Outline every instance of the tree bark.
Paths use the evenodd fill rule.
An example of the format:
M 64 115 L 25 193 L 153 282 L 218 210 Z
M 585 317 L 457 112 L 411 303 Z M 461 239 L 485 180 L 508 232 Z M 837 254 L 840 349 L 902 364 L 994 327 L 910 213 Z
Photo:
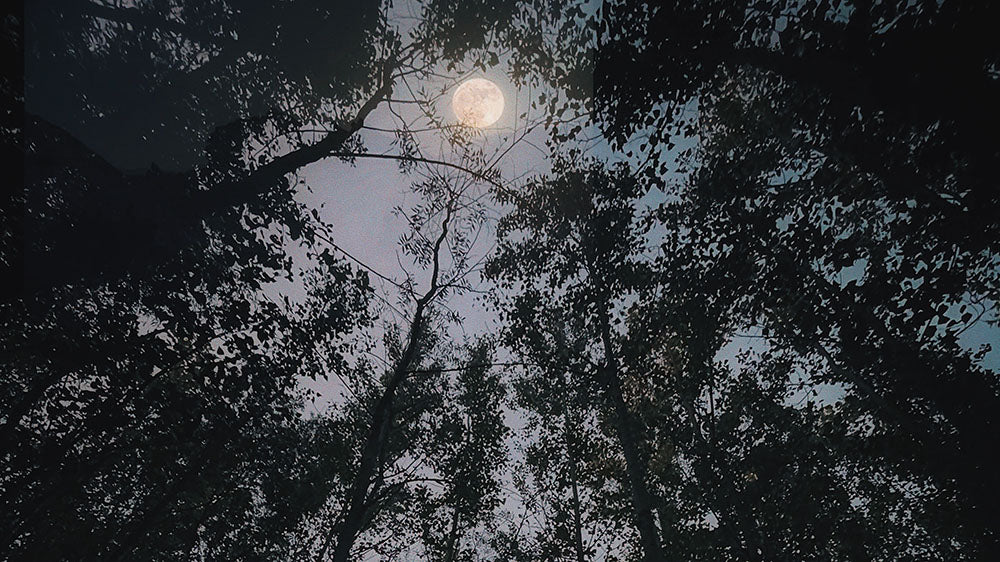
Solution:
M 607 315 L 601 318 L 601 338 L 605 355 L 605 365 L 601 374 L 604 386 L 605 397 L 611 407 L 615 429 L 625 458 L 627 475 L 631 492 L 633 508 L 633 517 L 640 536 L 640 542 L 643 552 L 643 559 L 647 562 L 660 562 L 664 560 L 659 531 L 655 524 L 653 499 L 646 482 L 648 470 L 648 459 L 643 450 L 642 430 L 638 419 L 630 410 L 623 397 L 619 366 L 614 352 Z
M 444 562 L 453 562 L 457 554 L 456 546 L 459 538 L 459 527 L 460 517 L 459 510 L 456 508 L 453 513 L 445 556 Z
M 581 507 L 578 488 L 576 466 L 577 462 L 575 458 L 570 458 L 570 473 L 573 508 L 574 542 L 574 546 L 577 562 L 585 562 L 586 558 L 582 534 L 582 526 Z
M 564 396 L 562 400 L 564 429 L 566 444 L 566 450 L 571 488 L 572 500 L 574 540 L 574 552 L 577 562 L 585 562 L 586 558 L 582 533 L 582 511 L 578 486 L 578 458 L 574 449 L 575 438 L 573 430 L 577 423 L 570 414 L 569 410 L 565 403 L 570 399 Z M 561 383 L 568 388 L 568 383 L 564 373 Z

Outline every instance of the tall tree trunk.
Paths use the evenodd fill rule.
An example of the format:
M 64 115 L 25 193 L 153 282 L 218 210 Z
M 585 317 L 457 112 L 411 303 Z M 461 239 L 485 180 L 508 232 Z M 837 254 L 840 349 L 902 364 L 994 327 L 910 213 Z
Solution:
M 357 537 L 370 519 L 369 514 L 378 508 L 372 501 L 379 488 L 376 477 L 381 473 L 384 461 L 382 456 L 393 420 L 393 408 L 399 386 L 405 381 L 417 356 L 424 326 L 427 307 L 437 294 L 440 269 L 439 254 L 448 233 L 448 224 L 451 218 L 451 208 L 449 207 L 442 225 L 442 232 L 436 240 L 433 250 L 433 262 L 430 286 L 427 292 L 417 300 L 413 318 L 410 324 L 407 344 L 387 382 L 384 390 L 374 408 L 369 433 L 363 448 L 359 468 L 348 495 L 348 504 L 340 521 L 329 533 L 318 555 L 318 560 L 323 560 L 333 540 L 336 539 L 332 561 L 337 562 L 347 562 Z
M 619 367 L 612 344 L 608 317 L 602 317 L 601 335 L 605 356 L 605 365 L 601 373 L 604 386 L 605 397 L 612 409 L 613 420 L 619 442 L 622 448 L 626 463 L 626 469 L 631 492 L 633 508 L 633 517 L 640 536 L 640 542 L 643 552 L 643 559 L 647 562 L 662 562 L 664 558 L 659 533 L 654 520 L 652 495 L 647 487 L 648 459 L 642 448 L 644 440 L 639 420 L 630 410 L 623 397 Z
M 459 530 L 460 514 L 458 509 L 456 508 L 453 513 L 448 540 L 448 544 L 443 562 L 454 562 L 457 552 L 456 546 L 459 538 Z
M 347 562 L 352 548 L 367 519 L 368 512 L 376 507 L 370 504 L 370 499 L 377 492 L 376 475 L 382 468 L 382 457 L 392 420 L 392 410 L 398 388 L 403 381 L 412 361 L 416 356 L 423 319 L 423 308 L 419 307 L 411 325 L 408 345 L 396 366 L 381 397 L 375 407 L 369 433 L 362 451 L 361 462 L 349 494 L 347 509 L 336 532 L 336 543 L 333 554 L 333 562 Z M 321 561 L 330 543 L 331 534 L 319 555 Z
M 570 471 L 571 485 L 573 504 L 574 547 L 577 562 L 586 562 L 586 557 L 582 534 L 582 525 L 581 508 L 578 487 L 576 466 L 577 462 L 575 458 L 570 458 Z
M 576 441 L 573 430 L 577 423 L 570 414 L 565 404 L 568 399 L 564 398 L 563 407 L 563 420 L 565 433 L 567 457 L 571 487 L 572 498 L 574 541 L 574 551 L 577 562 L 585 562 L 586 558 L 582 534 L 582 512 L 578 486 L 578 459 L 573 446 Z M 569 384 L 563 377 L 563 385 Z

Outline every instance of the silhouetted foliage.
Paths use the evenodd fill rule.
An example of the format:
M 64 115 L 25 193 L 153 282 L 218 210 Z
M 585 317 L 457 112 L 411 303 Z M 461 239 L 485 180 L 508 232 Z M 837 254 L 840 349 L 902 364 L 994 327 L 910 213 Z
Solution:
M 998 541 L 990 511 L 1000 492 L 990 456 L 999 397 L 995 377 L 980 361 L 986 351 L 965 347 L 958 337 L 995 304 L 999 289 L 996 168 L 1000 147 L 991 137 L 997 121 L 998 47 L 989 41 L 996 6 L 971 3 L 818 3 L 797 7 L 778 2 L 670 4 L 648 12 L 627 3 L 605 6 L 603 30 L 647 30 L 640 36 L 610 32 L 599 50 L 596 77 L 598 114 L 610 143 L 618 147 L 635 132 L 652 132 L 644 151 L 652 175 L 662 175 L 676 153 L 664 133 L 675 130 L 697 140 L 676 159 L 689 178 L 662 208 L 658 219 L 681 228 L 663 248 L 664 270 L 684 273 L 673 292 L 696 290 L 727 304 L 749 326 L 759 326 L 769 345 L 824 363 L 815 381 L 848 385 L 844 415 L 875 422 L 868 453 L 921 491 L 935 507 L 921 523 L 943 534 L 929 556 L 950 559 L 953 539 L 987 557 L 996 556 Z
M 995 352 L 1000 294 L 1000 142 L 1000 48 L 994 38 L 1000 11 L 990 2 L 582 1 L 270 2 L 61 0 L 7 8 L 3 18 L 0 145 L 23 171 L 3 198 L 0 262 L 6 283 L 0 302 L 0 552 L 9 560 L 626 560 L 992 560 L 1000 556 L 993 506 L 1000 502 L 1000 478 L 992 460 L 1000 403 Z M 346 253 L 311 194 L 305 167 L 330 164 L 323 196 L 336 201 L 343 182 L 409 181 L 393 218 L 404 225 L 395 254 L 401 278 Z M 441 100 L 458 79 L 505 72 L 511 129 L 474 130 L 452 123 Z M 396 160 L 399 175 L 340 174 L 364 159 Z M 496 318 L 470 329 L 462 320 L 471 309 Z M 373 233 L 357 232 L 359 244 L 376 244 Z

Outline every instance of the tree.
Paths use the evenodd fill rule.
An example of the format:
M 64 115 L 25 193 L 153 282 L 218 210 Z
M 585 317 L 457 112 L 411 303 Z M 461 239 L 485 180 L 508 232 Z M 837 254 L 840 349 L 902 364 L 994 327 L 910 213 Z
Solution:
M 501 281 L 501 287 L 511 289 L 516 282 L 525 289 L 514 297 L 513 311 L 506 316 L 511 323 L 511 343 L 519 347 L 524 339 L 542 344 L 524 354 L 534 360 L 530 352 L 542 353 L 535 363 L 552 364 L 551 354 L 564 352 L 536 333 L 541 312 L 557 304 L 585 327 L 587 342 L 582 358 L 589 378 L 624 458 L 626 481 L 622 484 L 631 497 L 632 517 L 639 534 L 640 550 L 646 560 L 663 560 L 662 544 L 655 522 L 653 495 L 648 483 L 649 449 L 641 423 L 623 391 L 625 375 L 616 327 L 625 297 L 647 273 L 637 255 L 642 247 L 643 228 L 633 224 L 632 200 L 639 195 L 642 185 L 628 177 L 603 173 L 598 169 L 569 169 L 549 182 L 542 182 L 518 199 L 519 208 L 506 217 L 498 230 L 503 244 L 491 265 L 491 275 Z M 517 239 L 509 234 L 523 228 L 525 235 Z
M 347 10 L 303 1 L 265 8 L 234 8 L 222 2 L 194 5 L 143 4 L 129 8 L 86 2 L 32 6 L 27 11 L 26 26 L 32 41 L 26 50 L 25 197 L 25 260 L 23 273 L 29 289 L 116 278 L 127 272 L 140 274 L 207 243 L 202 228 L 240 223 L 247 212 L 266 225 L 274 220 L 296 225 L 284 176 L 344 145 L 374 106 L 387 96 L 388 78 L 399 69 L 383 64 L 396 43 L 385 25 L 383 10 L 375 3 Z M 321 143 L 308 146 L 296 131 L 319 120 L 342 124 Z M 338 26 L 347 20 L 350 33 L 317 33 L 325 26 Z M 277 158 L 285 138 L 301 149 Z M 136 88 L 116 87 L 125 80 L 136 82 Z M 91 236 L 73 236 L 73 229 L 91 232 Z M 306 43 L 313 34 L 326 45 Z M 61 93 L 68 89 L 75 94 L 69 101 Z M 365 92 L 376 92 L 366 104 Z
M 669 555 L 704 560 L 797 559 L 820 552 L 832 559 L 863 560 L 918 549 L 925 555 L 942 558 L 967 552 L 960 529 L 945 527 L 940 518 L 953 508 L 924 481 L 877 454 L 878 447 L 907 449 L 907 441 L 864 425 L 865 404 L 853 397 L 829 406 L 811 399 L 829 378 L 829 364 L 815 356 L 770 341 L 765 349 L 747 351 L 729 366 L 719 360 L 745 321 L 737 296 L 724 291 L 732 281 L 721 276 L 696 250 L 706 252 L 689 222 L 664 220 L 664 206 L 643 207 L 652 198 L 623 164 L 608 170 L 592 167 L 556 166 L 553 177 L 531 185 L 501 224 L 501 244 L 490 270 L 506 296 L 498 300 L 508 327 L 508 346 L 546 375 L 525 380 L 518 394 L 532 397 L 531 409 L 553 429 L 570 426 L 586 432 L 587 423 L 565 426 L 563 410 L 574 394 L 586 397 L 586 404 L 614 445 L 612 477 L 624 491 L 617 504 L 638 533 L 637 551 L 646 558 Z M 529 462 L 557 472 L 561 454 L 553 443 L 541 441 Z M 568 374 L 565 393 L 553 393 L 549 386 L 560 373 Z M 575 326 L 570 340 L 559 324 Z
M 989 347 L 970 351 L 960 338 L 980 318 L 989 318 L 997 297 L 997 232 L 995 228 L 997 144 L 988 137 L 997 120 L 996 45 L 988 41 L 996 7 L 949 1 L 930 5 L 899 2 L 791 5 L 783 2 L 687 2 L 649 8 L 636 2 L 611 2 L 587 19 L 595 42 L 579 55 L 595 54 L 593 114 L 610 146 L 636 161 L 636 173 L 673 185 L 658 219 L 675 236 L 662 246 L 663 272 L 678 272 L 665 290 L 670 294 L 701 293 L 705 299 L 725 303 L 743 326 L 762 331 L 769 344 L 823 364 L 818 382 L 846 386 L 854 425 L 877 419 L 875 435 L 867 446 L 872 466 L 883 466 L 917 490 L 936 521 L 956 522 L 939 529 L 941 549 L 925 556 L 950 559 L 950 538 L 962 544 L 962 556 L 991 556 L 998 547 L 988 512 L 1000 489 L 987 458 L 999 392 L 982 358 Z
M 433 75 L 451 28 L 429 21 L 413 30 L 406 45 L 397 25 L 389 22 L 388 6 L 378 1 L 336 6 L 313 0 L 289 1 L 266 6 L 236 6 L 224 1 L 203 3 L 143 2 L 133 6 L 70 2 L 30 6 L 25 25 L 32 40 L 26 51 L 24 144 L 25 188 L 18 200 L 25 223 L 22 243 L 8 248 L 21 268 L 9 271 L 30 292 L 72 283 L 97 283 L 131 273 L 140 276 L 208 243 L 203 228 L 239 230 L 247 219 L 252 225 L 287 224 L 294 234 L 301 229 L 287 177 L 308 164 L 338 155 L 363 153 L 359 132 L 373 109 L 390 100 L 396 82 L 406 76 L 425 79 Z M 483 37 L 446 49 L 449 62 L 463 59 L 471 48 L 485 49 Z M 117 87 L 124 82 L 135 83 L 135 88 Z M 501 25 L 484 20 L 479 26 Z M 90 236 L 73 236 L 82 229 Z
M 26 186 L 10 199 L 24 224 L 5 223 L 4 264 L 12 281 L 24 275 L 29 290 L 5 294 L 3 308 L 3 446 L 4 544 L 14 556 L 46 558 L 189 558 L 197 553 L 222 558 L 278 556 L 289 533 L 317 505 L 287 502 L 278 492 L 316 490 L 341 477 L 336 459 L 347 445 L 343 427 L 320 422 L 300 423 L 300 379 L 341 373 L 352 345 L 346 338 L 367 322 L 368 283 L 317 242 L 324 225 L 292 200 L 284 175 L 338 147 L 361 126 L 343 106 L 360 106 L 361 120 L 385 95 L 387 71 L 373 74 L 379 95 L 365 102 L 373 53 L 393 40 L 378 4 L 348 10 L 299 1 L 292 10 L 245 7 L 235 13 L 224 3 L 175 6 L 161 3 L 114 7 L 96 3 L 30 6 L 28 16 L 28 120 L 16 147 L 25 153 Z M 279 156 L 266 144 L 324 116 L 344 120 L 348 123 L 308 149 Z M 340 60 L 317 60 L 303 26 L 342 25 L 346 17 L 350 33 L 321 33 Z M 261 291 L 280 276 L 314 291 L 309 304 L 273 303 L 274 291 Z M 316 271 L 312 278 L 294 263 L 283 243 L 290 240 Z M 146 172 L 121 171 L 145 165 L 153 147 L 158 161 Z M 124 78 L 140 82 L 136 91 L 115 86 Z M 67 88 L 79 96 L 70 101 L 55 96 Z M 284 466 L 291 457 L 303 461 L 293 472 Z M 251 159 L 244 150 L 255 145 L 263 150 Z M 336 68 L 333 82 L 315 79 Z M 48 80 L 66 80 L 56 90 Z
M 6 544 L 23 556 L 66 558 L 81 552 L 96 558 L 279 557 L 289 552 L 295 530 L 324 507 L 313 500 L 290 503 L 281 493 L 327 498 L 346 483 L 374 478 L 346 462 L 360 428 L 336 418 L 300 420 L 299 381 L 305 377 L 345 376 L 358 332 L 367 327 L 369 285 L 336 257 L 318 215 L 295 202 L 288 177 L 305 165 L 336 153 L 347 159 L 364 153 L 356 134 L 373 108 L 387 100 L 399 75 L 424 75 L 433 68 L 434 52 L 412 43 L 404 48 L 379 2 L 349 7 L 302 1 L 266 7 L 155 2 L 116 6 L 93 2 L 30 6 L 27 15 L 27 117 L 10 143 L 25 156 L 25 190 L 10 197 L 21 224 L 5 223 L 3 266 L 22 289 L 5 294 L 3 415 L 4 495 L 12 507 L 4 522 Z M 414 368 L 428 330 L 430 299 L 463 286 L 461 276 L 433 288 L 419 307 L 401 369 Z M 299 304 L 273 289 L 279 277 L 315 293 Z M 354 538 L 347 528 L 339 556 L 346 557 Z M 325 129 L 320 140 L 311 143 L 307 128 Z M 136 89 L 119 88 L 123 78 L 137 83 Z M 283 465 L 290 457 L 302 461 L 292 470 Z M 400 370 L 392 386 L 409 376 Z M 461 245 L 461 231 L 448 242 Z
M 555 360 L 550 363 L 531 363 L 513 381 L 516 410 L 525 417 L 522 440 L 515 445 L 524 456 L 513 479 L 520 499 L 513 510 L 514 521 L 499 535 L 497 551 L 502 559 L 556 561 L 617 560 L 623 546 L 634 540 L 634 528 L 627 514 L 628 497 L 619 484 L 621 461 L 613 436 L 609 435 L 601 414 L 603 407 L 598 389 L 580 381 L 587 366 L 580 358 L 587 343 L 580 326 L 550 310 L 534 319 L 539 322 L 536 334 L 549 344 L 542 347 L 537 340 L 524 355 L 534 361 Z
M 441 393 L 440 403 L 428 411 L 429 427 L 417 441 L 420 454 L 428 459 L 433 474 L 438 475 L 436 479 L 427 479 L 417 491 L 418 504 L 410 513 L 418 513 L 421 541 L 424 547 L 424 559 L 448 562 L 477 559 L 476 545 L 469 540 L 473 534 L 491 521 L 493 514 L 501 500 L 499 475 L 507 461 L 506 441 L 509 437 L 501 409 L 506 389 L 500 376 L 493 367 L 491 346 L 479 341 L 469 351 L 467 362 L 456 369 L 455 381 L 444 380 L 432 383 Z M 417 375 L 432 376 L 443 371 L 433 368 Z M 430 489 L 436 485 L 439 490 L 436 494 Z
M 343 560 L 362 558 L 372 551 L 380 556 L 394 556 L 407 547 L 407 536 L 423 542 L 428 557 L 455 560 L 463 559 L 462 536 L 488 517 L 497 500 L 496 471 L 502 466 L 505 429 L 499 409 L 504 388 L 491 370 L 489 345 L 481 342 L 466 349 L 452 345 L 443 334 L 453 315 L 447 312 L 447 297 L 465 291 L 471 268 L 476 265 L 469 259 L 483 222 L 481 198 L 473 189 L 480 180 L 463 172 L 448 173 L 426 163 L 412 187 L 421 200 L 404 212 L 411 231 L 400 240 L 404 254 L 427 273 L 426 288 L 419 290 L 417 278 L 410 274 L 401 283 L 379 274 L 400 291 L 399 307 L 390 305 L 398 320 L 387 324 L 381 366 L 364 359 L 342 373 L 346 399 L 327 414 L 354 433 L 345 444 L 344 472 L 326 474 L 328 493 L 321 508 L 300 523 L 294 557 Z M 377 357 L 378 348 L 360 348 L 367 355 Z M 426 520 L 413 521 L 412 513 L 424 513 Z
M 301 506 L 268 502 L 264 508 L 258 502 L 271 486 L 283 481 L 299 487 L 298 478 L 282 467 L 298 444 L 299 376 L 326 376 L 312 358 L 319 347 L 326 363 L 336 369 L 351 345 L 345 338 L 364 317 L 367 289 L 350 269 L 332 259 L 313 283 L 315 303 L 286 308 L 244 293 L 239 283 L 212 287 L 210 299 L 201 304 L 188 295 L 191 319 L 155 316 L 161 295 L 141 295 L 140 300 L 118 286 L 99 291 L 69 291 L 50 309 L 40 313 L 24 305 L 5 307 L 4 323 L 3 468 L 1 489 L 7 506 L 3 527 L 5 547 L 13 556 L 62 560 L 79 556 L 107 559 L 141 557 L 186 559 L 200 548 L 224 557 L 240 552 L 262 554 L 275 548 L 288 519 L 296 523 Z M 278 519 L 277 532 L 268 521 Z
M 0 495 L 8 508 L 0 522 L 9 557 L 45 559 L 246 559 L 617 560 L 986 559 L 1000 550 L 991 515 L 1000 487 L 990 456 L 1000 397 L 989 339 L 997 329 L 998 272 L 996 168 L 1000 54 L 991 36 L 996 7 L 955 2 L 687 2 L 653 6 L 629 1 L 415 2 L 402 20 L 392 4 L 286 0 L 266 6 L 160 0 L 119 3 L 88 1 L 38 4 L 4 18 L 2 50 L 25 64 L 26 78 L 2 77 L 4 152 L 25 161 L 24 189 L 5 197 L 0 262 L 19 287 L 0 298 Z M 396 211 L 410 227 L 399 241 L 401 280 L 345 253 L 317 210 L 301 204 L 303 168 L 325 159 L 344 167 L 367 159 L 396 160 L 420 202 Z M 495 153 L 483 134 L 446 122 L 436 105 L 459 75 L 500 66 L 533 99 Z M 499 334 L 465 337 L 457 297 L 473 292 L 484 262 L 503 327 Z M 546 171 L 514 186 L 499 171 L 514 145 L 547 127 Z M 343 392 L 325 410 L 306 415 L 307 378 L 327 378 Z M 496 253 L 475 258 L 494 214 L 499 214 Z M 363 131 L 376 129 L 395 138 L 384 153 Z

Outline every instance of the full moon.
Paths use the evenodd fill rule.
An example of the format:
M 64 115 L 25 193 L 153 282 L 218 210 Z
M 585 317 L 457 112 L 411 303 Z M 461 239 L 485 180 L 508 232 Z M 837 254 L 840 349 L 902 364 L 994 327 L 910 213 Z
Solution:
M 480 78 L 475 78 L 462 83 L 455 91 L 452 102 L 453 109 L 457 118 L 463 124 L 479 128 L 489 127 L 501 117 L 504 107 L 504 98 L 500 89 L 491 81 Z

